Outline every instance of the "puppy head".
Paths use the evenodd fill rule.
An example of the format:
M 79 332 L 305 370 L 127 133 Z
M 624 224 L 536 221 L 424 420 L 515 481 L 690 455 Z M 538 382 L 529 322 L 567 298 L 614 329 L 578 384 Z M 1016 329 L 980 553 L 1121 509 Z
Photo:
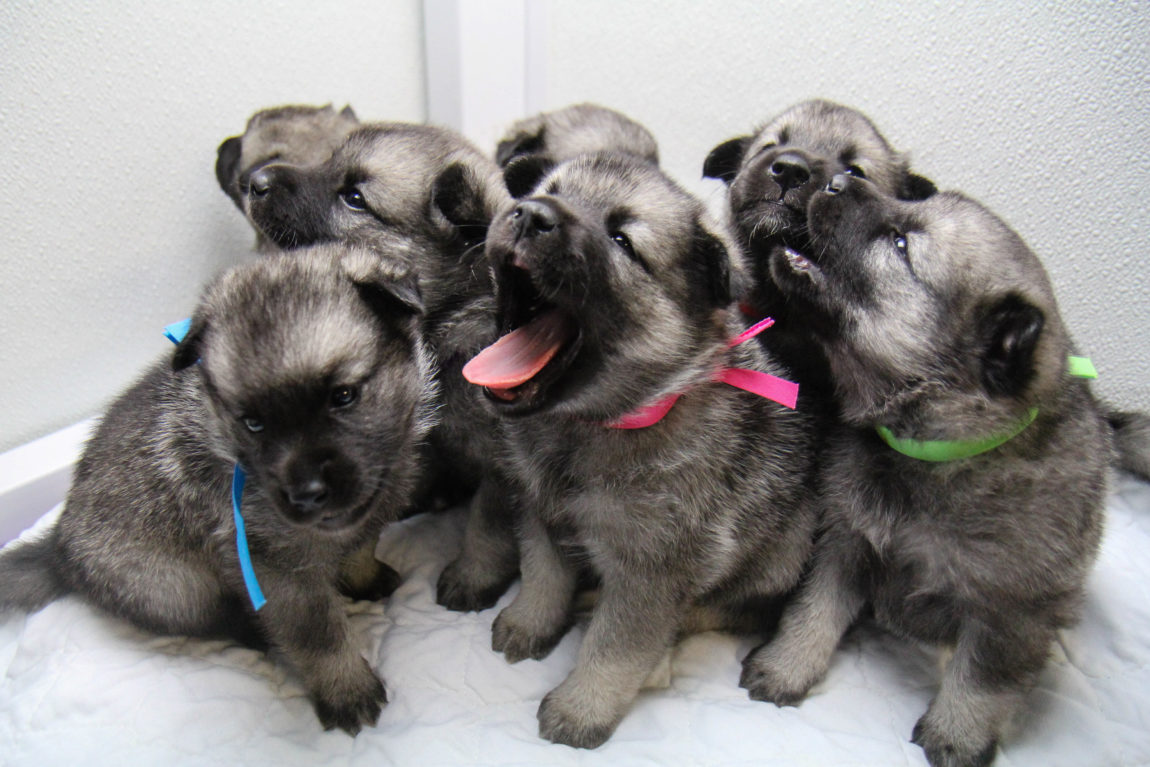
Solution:
M 228 138 L 217 148 L 216 177 L 222 189 L 243 212 L 249 176 L 262 166 L 275 162 L 299 165 L 313 165 L 325 161 L 359 123 L 351 107 L 347 105 L 337 113 L 330 104 L 322 107 L 290 105 L 262 110 L 250 117 L 243 135 Z
M 468 379 L 486 386 L 489 398 L 507 415 L 546 411 L 595 420 L 610 420 L 661 393 L 677 390 L 710 373 L 716 351 L 724 348 L 722 315 L 730 300 L 731 259 L 738 257 L 730 241 L 706 217 L 702 205 L 647 162 L 620 154 L 585 155 L 554 168 L 529 197 L 509 205 L 493 224 L 487 242 L 487 256 L 494 272 L 503 338 L 468 365 Z
M 202 376 L 210 407 L 213 437 L 221 454 L 245 467 L 252 487 L 291 522 L 333 532 L 350 529 L 383 502 L 404 502 L 396 485 L 410 481 L 391 473 L 428 427 L 427 411 L 431 390 L 431 363 L 418 334 L 421 306 L 415 281 L 404 267 L 363 250 L 322 246 L 297 254 L 279 255 L 231 270 L 210 286 L 193 316 L 190 330 L 175 352 L 173 365 L 189 374 Z
M 967 197 L 943 192 L 921 202 L 905 202 L 885 194 L 873 183 L 841 174 L 811 199 L 809 209 L 810 245 L 805 255 L 781 246 L 772 253 L 770 266 L 774 280 L 795 304 L 825 347 L 847 416 L 863 420 L 905 417 L 912 409 L 921 419 L 942 421 L 959 430 L 968 419 L 974 432 L 1011 424 L 1025 408 L 1040 403 L 1061 380 L 1069 345 L 1045 270 L 1023 241 L 995 215 Z
M 793 105 L 754 134 L 728 140 L 713 149 L 704 163 L 704 175 L 727 182 L 732 219 L 744 244 L 751 249 L 755 284 L 768 285 L 766 257 L 775 245 L 782 244 L 806 251 L 806 205 L 814 193 L 825 187 L 832 176 L 844 173 L 869 180 L 885 193 L 904 199 L 924 199 L 935 192 L 933 183 L 910 172 L 906 157 L 892 148 L 870 120 L 855 109 L 816 99 Z
M 278 164 L 266 166 L 251 176 L 245 203 L 248 214 L 263 234 L 285 249 L 318 242 L 343 241 L 374 247 L 398 231 L 422 240 L 434 249 L 450 251 L 454 255 L 481 242 L 495 210 L 508 199 L 496 168 L 461 136 L 449 130 L 431 126 L 385 123 L 366 125 L 353 132 L 327 162 L 309 168 Z
M 645 127 L 617 111 L 593 104 L 584 103 L 529 117 L 514 124 L 499 142 L 496 151 L 496 162 L 503 169 L 508 188 L 514 197 L 524 197 L 544 174 L 556 165 L 581 155 L 605 152 L 623 152 L 644 159 L 654 165 L 658 164 L 657 142 Z

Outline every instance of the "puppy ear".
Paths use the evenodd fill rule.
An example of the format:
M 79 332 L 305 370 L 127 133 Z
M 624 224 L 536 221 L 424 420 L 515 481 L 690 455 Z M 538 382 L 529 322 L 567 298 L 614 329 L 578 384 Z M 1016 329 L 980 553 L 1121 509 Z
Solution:
M 1034 374 L 1034 356 L 1045 322 L 1044 312 L 1017 294 L 1009 294 L 987 309 L 981 321 L 982 355 L 982 384 L 992 396 L 1018 396 L 1024 391 Z
M 209 324 L 205 316 L 198 313 L 193 317 L 187 332 L 177 345 L 172 360 L 172 369 L 178 372 L 196 363 L 201 358 L 201 346 Z
M 513 138 L 500 141 L 497 146 L 495 158 L 498 166 L 504 168 L 515 158 L 540 152 L 544 148 L 545 126 L 541 126 L 538 131 L 533 134 L 518 134 Z
M 711 150 L 704 162 L 703 177 L 718 179 L 729 185 L 738 172 L 746 146 L 751 140 L 752 136 L 742 136 L 725 141 Z
M 485 239 L 487 229 L 490 223 L 490 216 L 487 210 L 484 183 L 471 170 L 461 163 L 453 163 L 440 173 L 433 183 L 432 192 L 432 203 L 468 243 L 477 243 Z
M 345 118 L 357 123 L 359 122 L 357 116 L 354 111 L 350 105 L 345 105 L 345 107 L 341 110 L 340 115 Z
M 695 294 L 693 303 L 709 311 L 714 308 L 727 306 L 732 301 L 730 253 L 727 248 L 719 238 L 701 226 L 697 226 L 693 243 L 693 248 L 687 271 L 691 289 Z
M 242 205 L 238 188 L 235 183 L 242 150 L 242 137 L 234 136 L 226 139 L 219 146 L 217 152 L 217 160 L 215 168 L 217 180 L 221 188 L 238 206 Z
M 927 178 L 907 171 L 897 192 L 897 198 L 906 201 L 921 201 L 933 196 L 937 191 L 937 186 Z
M 365 249 L 352 249 L 342 257 L 341 266 L 362 298 L 374 312 L 388 322 L 423 315 L 424 307 L 416 275 L 407 265 L 383 258 Z
M 504 179 L 506 186 L 512 197 L 519 199 L 527 196 L 538 185 L 539 181 L 553 169 L 554 165 L 553 161 L 541 155 L 528 155 L 513 159 L 504 169 Z

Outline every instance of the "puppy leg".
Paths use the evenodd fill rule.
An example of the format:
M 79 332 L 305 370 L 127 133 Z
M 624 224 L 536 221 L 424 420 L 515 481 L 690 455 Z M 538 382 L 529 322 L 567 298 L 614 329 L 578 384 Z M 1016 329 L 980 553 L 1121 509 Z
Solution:
M 492 649 L 504 654 L 509 663 L 514 663 L 525 658 L 539 659 L 548 655 L 570 627 L 572 602 L 577 584 L 577 569 L 556 546 L 540 520 L 532 514 L 525 514 L 521 524 L 520 534 L 522 579 L 520 590 L 513 602 L 498 615 L 493 625 Z
M 339 581 L 339 590 L 343 594 L 357 600 L 378 601 L 390 595 L 400 584 L 402 579 L 398 572 L 386 564 L 377 560 L 374 554 L 376 544 L 374 540 L 347 556 L 341 564 L 341 571 Z
M 481 483 L 471 502 L 460 555 L 441 572 L 437 587 L 437 602 L 451 610 L 464 611 L 477 611 L 492 607 L 514 580 L 518 567 L 518 557 L 514 529 L 515 508 L 512 495 L 503 483 L 487 476 Z
M 755 649 L 744 660 L 739 686 L 747 689 L 751 698 L 783 705 L 797 705 L 808 693 L 811 687 L 825 676 L 832 656 L 842 636 L 864 606 L 864 598 L 855 584 L 860 569 L 863 543 L 860 539 L 835 535 L 829 530 L 821 542 L 812 569 L 789 607 L 785 609 L 777 635 L 773 640 Z
M 545 696 L 538 711 L 541 736 L 554 742 L 580 748 L 595 748 L 607 740 L 616 728 L 638 693 L 644 681 L 658 665 L 673 643 L 683 610 L 679 595 L 683 591 L 662 574 L 650 579 L 616 572 L 605 581 L 587 633 L 581 645 L 575 669 L 562 683 Z
M 325 729 L 341 728 L 354 736 L 365 725 L 374 725 L 387 699 L 384 687 L 353 642 L 344 606 L 334 586 L 314 578 L 301 577 L 256 566 L 269 599 L 258 615 L 273 647 L 281 650 L 300 675 L 312 699 L 318 716 Z
M 992 626 L 968 621 L 961 629 L 954 655 L 946 669 L 940 690 L 914 729 L 911 741 L 922 746 L 932 767 L 984 767 L 993 761 L 1001 728 L 1020 707 L 1027 691 L 1032 688 L 1047 658 L 1056 630 L 1038 621 L 1012 615 L 1012 626 Z

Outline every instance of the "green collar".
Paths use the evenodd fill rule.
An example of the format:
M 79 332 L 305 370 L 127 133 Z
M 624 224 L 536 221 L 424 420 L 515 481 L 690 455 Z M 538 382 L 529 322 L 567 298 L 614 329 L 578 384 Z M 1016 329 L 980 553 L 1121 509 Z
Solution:
M 877 432 L 886 444 L 899 453 L 918 460 L 933 462 L 943 462 L 963 459 L 991 451 L 1015 437 L 1029 426 L 1037 417 L 1039 410 L 1035 407 L 1029 409 L 1026 416 L 1006 432 L 988 437 L 970 440 L 935 440 L 923 441 L 897 438 L 887 426 L 876 426 Z M 1097 378 L 1097 373 L 1089 358 L 1069 356 L 1068 373 L 1073 376 L 1084 378 Z

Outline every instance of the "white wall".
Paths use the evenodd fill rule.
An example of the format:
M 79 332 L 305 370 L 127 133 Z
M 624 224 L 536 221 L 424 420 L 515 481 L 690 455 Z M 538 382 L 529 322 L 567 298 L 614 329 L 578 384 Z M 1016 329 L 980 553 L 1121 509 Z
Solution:
M 215 183 L 215 149 L 225 137 L 241 132 L 248 116 L 259 108 L 285 103 L 351 103 L 362 118 L 420 120 L 425 116 L 422 29 L 419 0 L 341 0 L 329 2 L 258 0 L 172 3 L 143 0 L 6 0 L 0 7 L 0 125 L 3 178 L 0 201 L 0 452 L 93 414 L 171 345 L 159 333 L 165 323 L 188 315 L 202 284 L 219 268 L 246 256 L 253 240 L 250 230 Z
M 715 201 L 722 185 L 699 179 L 705 154 L 721 140 L 745 133 L 790 104 L 810 97 L 825 97 L 863 109 L 897 148 L 911 151 L 915 166 L 944 188 L 959 189 L 983 201 L 1012 224 L 1044 260 L 1055 284 L 1062 310 L 1084 352 L 1091 356 L 1102 374 L 1094 389 L 1118 404 L 1150 410 L 1150 48 L 1150 8 L 1144 0 L 1044 3 L 1022 1 L 868 2 L 733 0 L 713 3 L 658 0 L 556 0 L 547 5 L 546 109 L 588 99 L 618 108 L 646 124 L 658 138 L 664 166 L 683 183 Z

